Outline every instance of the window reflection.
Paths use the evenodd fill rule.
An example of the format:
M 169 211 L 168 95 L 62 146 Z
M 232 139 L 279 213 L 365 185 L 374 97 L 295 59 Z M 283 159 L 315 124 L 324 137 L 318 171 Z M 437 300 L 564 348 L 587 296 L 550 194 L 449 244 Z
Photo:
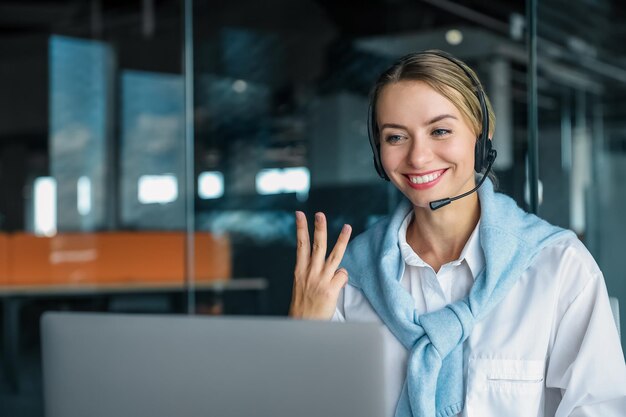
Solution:
M 39 177 L 34 182 L 34 193 L 33 197 L 34 213 L 34 230 L 35 234 L 45 236 L 52 236 L 56 234 L 57 230 L 57 219 L 56 215 L 57 199 L 57 185 L 55 179 L 51 177 Z
M 138 201 L 142 204 L 152 204 L 156 203 L 161 204 L 166 204 L 176 201 L 178 197 L 178 183 L 176 177 L 170 174 L 165 175 L 145 175 L 140 177 L 138 183 Z
M 89 177 L 85 176 L 81 176 L 78 180 L 77 185 L 77 209 L 79 213 L 83 216 L 87 215 L 91 212 L 92 202 L 92 198 L 91 181 Z
M 112 130 L 110 123 L 113 88 L 112 72 L 113 56 L 112 48 L 105 42 L 60 36 L 52 36 L 49 41 L 49 57 L 50 61 L 49 74 L 50 87 L 49 106 L 49 118 L 50 174 L 56 180 L 58 195 L 57 203 L 58 227 L 59 231 L 93 230 L 104 227 L 108 213 L 106 207 L 106 190 L 111 166 L 108 162 L 107 150 L 110 145 Z M 85 197 L 79 202 L 77 182 L 83 175 L 90 179 L 90 202 L 88 211 Z
M 202 172 L 198 177 L 198 196 L 202 199 L 214 199 L 222 197 L 224 193 L 224 181 L 223 174 L 218 171 L 212 171 L 210 172 Z
M 183 79 L 181 75 L 140 71 L 123 70 L 121 76 L 121 162 L 120 182 L 121 194 L 121 219 L 124 226 L 135 229 L 183 229 L 185 224 L 184 205 L 184 188 L 179 186 L 182 182 L 184 171 L 184 154 L 182 145 L 184 136 L 183 99 Z
M 295 168 L 275 169 L 266 169 L 259 172 L 256 177 L 256 189 L 258 193 L 263 195 L 285 193 L 296 193 L 304 196 L 308 195 L 310 187 L 310 176 L 308 168 L 304 167 L 293 167 Z

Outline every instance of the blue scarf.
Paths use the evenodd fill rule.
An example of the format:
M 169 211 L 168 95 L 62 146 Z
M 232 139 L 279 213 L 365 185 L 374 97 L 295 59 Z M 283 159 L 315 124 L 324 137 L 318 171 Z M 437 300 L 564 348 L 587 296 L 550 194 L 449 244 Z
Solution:
M 461 412 L 464 404 L 463 361 L 463 343 L 469 336 L 475 323 L 488 314 L 506 295 L 534 258 L 543 248 L 559 239 L 571 236 L 572 232 L 551 225 L 536 216 L 523 212 L 510 197 L 494 192 L 492 182 L 488 178 L 478 191 L 481 210 L 480 243 L 485 256 L 486 266 L 476 279 L 468 296 L 439 310 L 419 315 L 415 309 L 413 297 L 401 285 L 400 280 L 403 275 L 405 263 L 401 255 L 397 237 L 401 224 L 412 208 L 408 200 L 403 201 L 393 214 L 353 240 L 348 247 L 342 263 L 349 273 L 349 283 L 360 289 L 385 324 L 409 352 L 407 376 L 396 410 L 396 417 L 449 417 Z

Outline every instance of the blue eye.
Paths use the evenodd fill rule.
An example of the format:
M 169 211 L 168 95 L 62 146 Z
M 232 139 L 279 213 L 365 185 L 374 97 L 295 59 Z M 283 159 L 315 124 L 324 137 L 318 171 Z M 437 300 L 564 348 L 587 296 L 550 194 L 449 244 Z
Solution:
M 451 131 L 447 129 L 435 129 L 432 131 L 432 135 L 435 136 L 439 137 L 444 136 L 451 133 Z
M 386 142 L 392 144 L 399 142 L 402 138 L 402 136 L 398 135 L 390 135 L 385 138 L 385 140 Z

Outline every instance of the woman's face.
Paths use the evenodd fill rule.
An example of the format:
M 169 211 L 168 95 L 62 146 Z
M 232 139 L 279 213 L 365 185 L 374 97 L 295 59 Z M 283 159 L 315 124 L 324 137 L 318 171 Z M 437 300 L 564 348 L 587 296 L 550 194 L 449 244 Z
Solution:
M 475 186 L 474 171 L 474 150 L 476 135 L 454 104 L 427 84 L 419 81 L 402 81 L 385 86 L 379 95 L 377 105 L 377 120 L 380 135 L 382 164 L 392 183 L 417 207 L 428 207 L 429 202 L 448 197 L 453 197 L 471 189 Z

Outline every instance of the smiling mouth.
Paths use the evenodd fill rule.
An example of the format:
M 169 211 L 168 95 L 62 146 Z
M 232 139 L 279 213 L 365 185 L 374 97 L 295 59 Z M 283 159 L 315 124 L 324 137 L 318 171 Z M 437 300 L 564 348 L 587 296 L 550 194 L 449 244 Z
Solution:
M 424 184 L 429 183 L 434 181 L 442 175 L 445 171 L 446 170 L 440 170 L 438 171 L 437 171 L 422 175 L 407 175 L 408 178 L 411 183 L 416 184 Z

